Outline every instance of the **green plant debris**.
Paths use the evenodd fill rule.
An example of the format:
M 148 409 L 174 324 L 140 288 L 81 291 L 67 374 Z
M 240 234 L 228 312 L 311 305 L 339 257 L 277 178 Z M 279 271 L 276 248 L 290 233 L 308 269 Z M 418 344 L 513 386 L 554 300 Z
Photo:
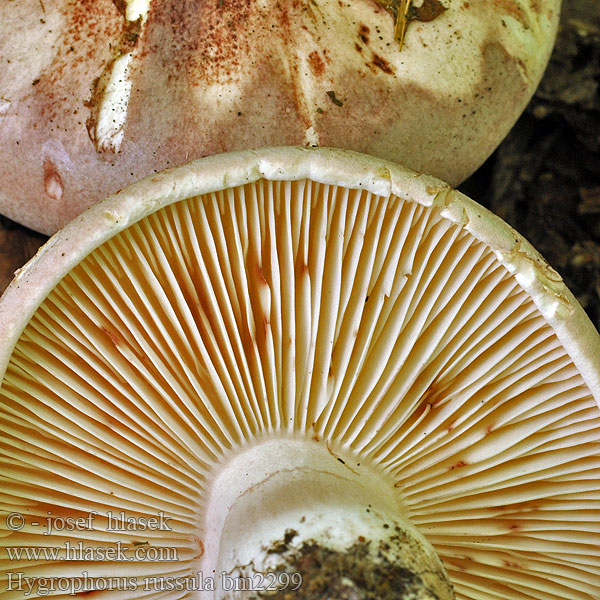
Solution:
M 394 37 L 402 50 L 408 26 L 412 21 L 431 22 L 448 9 L 438 0 L 424 0 L 422 4 L 418 7 L 413 5 L 413 0 L 374 0 L 393 16 L 395 24 L 394 31 Z
M 337 97 L 335 91 L 327 91 L 326 94 L 335 105 L 341 107 L 343 106 L 343 101 L 342 101 L 338 98 Z

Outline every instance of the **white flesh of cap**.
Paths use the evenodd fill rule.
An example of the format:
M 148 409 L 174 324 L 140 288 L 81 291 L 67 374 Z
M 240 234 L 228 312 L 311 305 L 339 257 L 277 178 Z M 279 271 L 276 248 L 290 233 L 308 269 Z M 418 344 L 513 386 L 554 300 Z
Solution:
M 129 51 L 113 61 L 108 81 L 100 105 L 94 136 L 98 149 L 104 151 L 118 152 L 123 139 L 132 85 L 130 71 L 134 53 Z M 150 0 L 127 0 L 126 13 L 126 20 L 131 21 L 141 20 L 142 28 L 145 23 L 150 5 Z

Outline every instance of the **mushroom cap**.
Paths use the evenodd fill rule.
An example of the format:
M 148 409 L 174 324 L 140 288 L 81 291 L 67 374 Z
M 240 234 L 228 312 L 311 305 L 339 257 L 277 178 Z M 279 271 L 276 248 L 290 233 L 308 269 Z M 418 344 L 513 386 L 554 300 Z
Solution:
M 457 185 L 483 163 L 516 121 L 540 80 L 555 37 L 561 0 L 442 0 L 446 10 L 429 22 L 414 21 L 408 26 L 402 50 L 394 37 L 395 23 L 383 0 L 258 2 L 223 0 L 153 0 L 121 3 L 110 0 L 43 2 L 29 0 L 0 4 L 2 70 L 0 76 L 0 212 L 35 230 L 51 234 L 90 205 L 143 176 L 205 155 L 265 146 L 312 145 L 342 147 L 391 160 Z M 429 0 L 426 5 L 441 6 L 437 0 Z
M 361 469 L 373 469 L 387 481 L 412 522 L 431 541 L 445 565 L 459 600 L 497 598 L 516 600 L 593 600 L 600 595 L 600 549 L 598 477 L 600 466 L 600 337 L 560 278 L 519 234 L 486 210 L 442 182 L 377 159 L 342 150 L 279 148 L 211 156 L 142 180 L 88 210 L 51 239 L 19 273 L 0 301 L 0 414 L 4 468 L 0 490 L 4 510 L 25 513 L 26 527 L 0 537 L 2 546 L 58 545 L 84 538 L 86 546 L 122 543 L 179 548 L 179 561 L 108 562 L 28 564 L 19 568 L 30 576 L 75 577 L 84 570 L 99 582 L 110 576 L 191 576 L 197 569 L 211 524 L 204 519 L 212 482 L 226 462 L 259 442 L 293 438 L 325 448 Z M 170 516 L 170 530 L 128 535 L 106 531 L 105 513 Z M 45 536 L 28 521 L 49 514 L 83 518 L 93 509 L 99 513 L 94 530 Z M 16 566 L 5 561 L 4 572 Z

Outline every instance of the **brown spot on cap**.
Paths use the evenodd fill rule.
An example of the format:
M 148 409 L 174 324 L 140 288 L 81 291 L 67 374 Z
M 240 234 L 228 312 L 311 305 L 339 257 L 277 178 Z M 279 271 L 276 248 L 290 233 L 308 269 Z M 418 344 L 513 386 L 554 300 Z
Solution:
M 325 71 L 325 63 L 317 51 L 315 50 L 308 55 L 308 59 L 309 65 L 314 75 L 318 76 L 322 76 Z
M 56 166 L 50 159 L 46 159 L 43 164 L 43 168 L 44 190 L 47 196 L 56 201 L 61 201 L 64 191 L 64 187 L 62 179 Z
M 113 3 L 121 15 L 124 17 L 126 16 L 127 2 L 126 0 L 113 0 Z
M 369 42 L 369 37 L 370 29 L 366 25 L 362 24 L 359 26 L 358 33 L 359 37 L 366 46 Z
M 380 56 L 375 54 L 373 57 L 372 64 L 373 65 L 381 70 L 385 73 L 390 75 L 394 73 L 394 70 L 390 63 Z
M 528 29 L 530 24 L 526 14 L 522 7 L 514 0 L 492 0 L 492 2 L 499 11 L 521 22 L 522 26 Z

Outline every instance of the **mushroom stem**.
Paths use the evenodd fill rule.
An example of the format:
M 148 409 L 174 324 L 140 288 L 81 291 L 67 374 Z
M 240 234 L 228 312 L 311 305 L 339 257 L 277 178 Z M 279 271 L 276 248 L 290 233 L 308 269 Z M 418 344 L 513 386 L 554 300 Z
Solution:
M 318 600 L 322 598 L 362 598 L 367 591 L 382 599 L 447 600 L 455 597 L 440 560 L 432 547 L 408 520 L 392 484 L 368 465 L 358 463 L 347 456 L 343 457 L 318 442 L 290 439 L 268 440 L 233 457 L 214 480 L 207 515 L 207 530 L 215 533 L 206 539 L 202 571 L 217 573 L 218 598 L 256 598 L 258 592 L 271 592 L 268 597 Z

